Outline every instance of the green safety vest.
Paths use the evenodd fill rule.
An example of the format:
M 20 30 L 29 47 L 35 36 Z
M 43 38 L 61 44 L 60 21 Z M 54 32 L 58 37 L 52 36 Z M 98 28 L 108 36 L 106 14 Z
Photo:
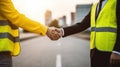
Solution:
M 116 6 L 117 0 L 108 0 L 107 2 L 102 9 L 99 14 L 96 20 L 95 18 L 96 10 L 98 3 L 94 4 L 93 5 L 91 11 L 91 34 L 90 38 L 91 36 L 90 45 L 90 49 L 96 48 L 101 51 L 112 51 L 114 47 L 116 40 L 117 25 L 116 24 L 117 21 L 116 16 Z
M 19 40 L 20 42 L 19 38 L 19 34 L 18 27 L 12 24 L 12 23 L 1 16 L 0 17 L 0 52 L 5 51 L 10 51 L 11 53 L 11 55 L 15 56 L 19 54 L 20 52 L 20 43 Z

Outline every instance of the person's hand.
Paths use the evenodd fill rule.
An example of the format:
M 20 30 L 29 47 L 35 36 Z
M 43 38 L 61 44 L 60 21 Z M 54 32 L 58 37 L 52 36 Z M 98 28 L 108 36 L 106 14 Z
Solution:
M 62 37 L 62 30 L 60 28 L 50 27 L 49 27 L 47 31 L 47 36 L 52 40 L 57 40 Z
M 111 67 L 113 66 L 114 67 L 114 65 L 118 65 L 119 64 L 120 66 L 120 55 L 115 53 L 112 53 L 110 59 L 110 63 Z

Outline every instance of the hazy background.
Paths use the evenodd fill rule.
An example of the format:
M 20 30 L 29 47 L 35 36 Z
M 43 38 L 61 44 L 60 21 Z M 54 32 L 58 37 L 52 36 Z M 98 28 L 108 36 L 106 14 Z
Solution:
M 87 30 L 84 32 L 76 34 L 66 37 L 60 39 L 56 41 L 53 41 L 49 39 L 49 38 L 45 36 L 43 37 L 36 35 L 32 33 L 25 33 L 21 32 L 20 34 L 21 46 L 21 52 L 19 56 L 15 57 L 13 57 L 13 67 L 90 67 L 90 62 L 89 43 L 90 35 L 88 30 Z M 50 18 L 50 22 L 54 19 L 58 19 L 59 22 L 57 23 L 64 23 L 66 24 L 62 26 L 67 26 L 66 23 L 68 24 L 70 23 L 74 23 L 82 17 L 89 12 L 89 10 L 91 7 L 91 3 L 92 3 L 98 0 L 12 0 L 15 6 L 18 11 L 24 14 L 28 17 L 32 19 L 40 22 L 44 24 L 45 24 L 45 15 L 44 15 L 47 10 L 51 10 L 49 11 L 53 14 L 51 15 L 50 13 L 50 17 L 48 15 L 48 19 Z M 74 15 L 72 19 L 71 12 L 75 14 L 75 17 Z M 61 22 L 60 21 L 58 18 L 59 18 L 62 17 Z M 76 21 L 71 22 L 74 17 L 74 20 Z M 81 4 L 85 4 L 86 5 L 81 5 Z M 64 15 L 66 18 L 63 18 Z M 76 7 L 77 4 L 77 9 Z M 51 17 L 52 15 L 52 19 Z M 66 21 L 67 18 L 67 22 Z
M 63 15 L 67 15 L 65 16 L 69 17 L 70 12 L 75 12 L 76 3 L 77 4 L 83 4 L 95 2 L 97 0 L 12 0 L 17 10 L 20 10 L 18 11 L 24 14 L 28 17 L 32 19 L 36 20 L 44 24 L 44 14 L 46 10 L 51 10 L 52 12 L 52 18 L 54 19 L 59 17 Z M 67 23 L 69 24 L 69 19 L 67 19 Z

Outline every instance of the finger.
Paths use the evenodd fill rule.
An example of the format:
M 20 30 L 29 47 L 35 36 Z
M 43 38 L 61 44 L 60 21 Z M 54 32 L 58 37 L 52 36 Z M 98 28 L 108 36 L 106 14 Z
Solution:
M 61 37 L 57 34 L 53 34 L 55 35 L 51 35 L 51 39 L 53 40 L 57 40 Z
M 60 33 L 60 29 L 57 29 L 56 27 L 55 31 L 59 33 Z
M 59 29 L 55 29 L 57 35 L 60 37 L 62 36 L 62 31 Z
M 58 40 L 60 38 L 56 35 L 55 35 L 50 38 L 53 40 Z
M 52 40 L 56 40 L 57 38 L 58 37 L 54 34 L 49 34 L 48 37 Z
M 54 30 L 50 30 L 48 34 L 48 37 L 52 40 L 57 40 L 62 36 L 60 32 L 59 34 L 57 29 L 56 31 L 54 28 Z

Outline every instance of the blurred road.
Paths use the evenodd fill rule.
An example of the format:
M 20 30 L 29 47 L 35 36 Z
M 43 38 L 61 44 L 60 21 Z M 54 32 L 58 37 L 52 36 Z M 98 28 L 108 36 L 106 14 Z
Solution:
M 13 57 L 13 67 L 90 67 L 89 49 L 89 42 L 88 40 L 84 40 L 77 38 L 69 36 L 70 37 L 66 37 L 61 39 L 57 41 L 51 41 L 49 38 L 45 37 L 39 37 L 31 39 L 24 41 L 21 42 L 21 54 L 19 56 L 15 57 Z

